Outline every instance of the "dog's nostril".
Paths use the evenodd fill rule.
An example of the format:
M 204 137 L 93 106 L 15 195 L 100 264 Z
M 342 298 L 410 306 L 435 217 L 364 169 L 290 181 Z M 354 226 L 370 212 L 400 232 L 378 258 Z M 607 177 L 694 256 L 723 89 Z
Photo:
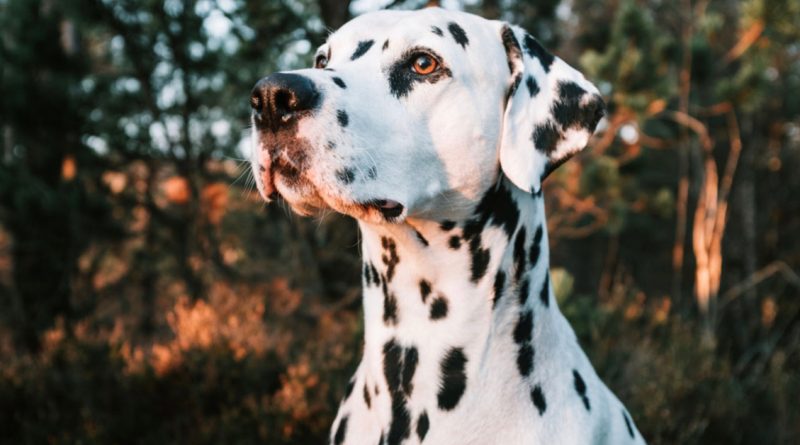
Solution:
M 275 107 L 278 112 L 287 112 L 292 111 L 293 106 L 297 101 L 293 99 L 293 95 L 287 90 L 279 90 L 274 93 L 273 99 Z
M 288 124 L 304 113 L 313 110 L 319 103 L 321 99 L 320 95 L 314 84 L 310 79 L 300 75 L 289 73 L 276 73 L 260 80 L 255 86 L 251 95 L 251 106 L 257 115 L 257 124 L 265 126 L 275 131 L 288 127 Z
M 260 114 L 263 109 L 263 102 L 261 98 L 257 93 L 253 93 L 250 98 L 250 105 L 253 111 L 254 111 Z

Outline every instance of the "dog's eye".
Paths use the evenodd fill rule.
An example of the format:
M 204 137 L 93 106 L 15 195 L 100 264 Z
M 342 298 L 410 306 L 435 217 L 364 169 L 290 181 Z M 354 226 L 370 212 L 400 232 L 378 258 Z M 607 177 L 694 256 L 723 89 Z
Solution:
M 428 75 L 434 72 L 438 67 L 438 61 L 433 57 L 427 54 L 418 54 L 413 57 L 412 69 L 416 74 L 423 75 Z
M 314 67 L 318 69 L 322 69 L 326 67 L 328 63 L 328 58 L 325 54 L 320 54 L 316 56 Z

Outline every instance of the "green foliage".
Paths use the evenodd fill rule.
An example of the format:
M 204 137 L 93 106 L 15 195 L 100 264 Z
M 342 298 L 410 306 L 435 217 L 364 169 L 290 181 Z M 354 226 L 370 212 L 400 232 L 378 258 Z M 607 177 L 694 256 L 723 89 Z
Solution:
M 656 98 L 668 97 L 674 93 L 675 85 L 670 76 L 674 72 L 670 70 L 676 43 L 669 33 L 661 30 L 649 10 L 642 8 L 632 0 L 627 0 L 622 3 L 614 20 L 609 41 L 603 52 L 592 49 L 585 52 L 581 58 L 581 66 L 586 68 L 589 78 L 606 80 L 613 88 L 614 105 L 628 107 L 640 113 Z

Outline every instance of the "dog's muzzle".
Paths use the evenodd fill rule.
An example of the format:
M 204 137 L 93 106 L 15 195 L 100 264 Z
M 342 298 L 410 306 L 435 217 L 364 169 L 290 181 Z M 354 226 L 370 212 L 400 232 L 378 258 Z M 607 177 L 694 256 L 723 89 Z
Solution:
M 254 155 L 259 159 L 254 162 L 257 166 L 264 196 L 268 201 L 276 198 L 277 194 L 274 181 L 277 174 L 284 178 L 287 184 L 297 184 L 301 179 L 302 173 L 307 164 L 307 144 L 297 138 L 298 122 L 303 118 L 312 114 L 321 104 L 321 95 L 312 80 L 301 75 L 290 73 L 275 73 L 259 80 L 251 91 L 250 101 L 256 146 L 260 148 L 260 153 Z
M 314 149 L 305 138 L 298 136 L 298 123 L 304 118 L 312 116 L 322 103 L 322 95 L 312 80 L 302 75 L 291 73 L 277 73 L 268 76 L 257 82 L 251 92 L 250 99 L 256 144 L 260 151 L 253 162 L 259 179 L 260 190 L 267 201 L 289 196 L 288 202 L 295 208 L 300 208 L 304 214 L 310 212 L 310 208 L 325 205 L 358 218 L 366 218 L 371 220 L 398 221 L 405 216 L 405 206 L 397 201 L 381 197 L 362 201 L 350 202 L 326 195 L 305 177 L 304 172 L 310 167 L 311 153 Z

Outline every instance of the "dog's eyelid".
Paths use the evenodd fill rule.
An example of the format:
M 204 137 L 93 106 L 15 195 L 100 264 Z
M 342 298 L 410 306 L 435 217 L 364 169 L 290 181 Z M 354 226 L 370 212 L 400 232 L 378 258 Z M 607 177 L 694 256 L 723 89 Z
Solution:
M 412 47 L 406 50 L 403 55 L 406 58 L 411 58 L 416 55 L 421 54 L 426 54 L 435 58 L 441 61 L 441 58 L 438 53 L 434 50 L 428 47 L 420 46 L 415 46 L 417 47 Z
M 421 55 L 426 55 L 434 59 L 439 67 L 444 67 L 445 63 L 441 56 L 438 53 L 431 49 L 426 47 L 413 47 L 404 52 L 403 57 L 400 59 L 405 61 L 409 65 L 413 64 L 416 59 Z

